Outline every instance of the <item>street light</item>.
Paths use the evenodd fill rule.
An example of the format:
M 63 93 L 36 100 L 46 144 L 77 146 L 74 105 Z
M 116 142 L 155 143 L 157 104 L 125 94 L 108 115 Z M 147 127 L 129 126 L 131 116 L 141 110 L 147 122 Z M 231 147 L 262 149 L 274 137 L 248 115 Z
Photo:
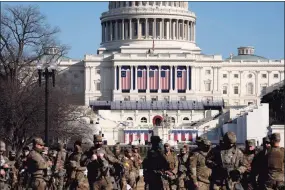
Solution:
M 52 80 L 53 88 L 55 85 L 55 72 L 57 68 L 58 58 L 58 48 L 54 47 L 46 47 L 48 48 L 44 48 L 44 55 L 42 59 L 38 62 L 37 66 L 39 78 L 39 86 L 41 86 L 42 78 L 43 75 L 45 78 L 45 142 L 47 147 L 49 143 L 48 136 L 49 127 L 48 110 L 49 106 L 48 102 L 49 92 L 49 79 L 51 76 Z
M 165 128 L 168 129 L 170 125 L 170 116 L 169 118 L 168 114 L 163 114 L 163 123 L 162 127 L 163 139 L 162 139 L 165 143 L 167 141 L 165 137 Z

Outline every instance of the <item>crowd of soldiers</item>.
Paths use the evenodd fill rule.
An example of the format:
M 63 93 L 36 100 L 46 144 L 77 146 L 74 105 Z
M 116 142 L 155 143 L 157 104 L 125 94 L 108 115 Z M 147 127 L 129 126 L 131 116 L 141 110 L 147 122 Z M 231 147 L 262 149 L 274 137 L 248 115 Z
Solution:
M 210 141 L 204 137 L 197 137 L 196 142 L 197 148 L 190 150 L 187 144 L 183 145 L 178 154 L 175 151 L 168 143 L 161 145 L 161 139 L 157 136 L 151 136 L 151 142 L 152 146 L 143 160 L 138 151 L 138 146 L 134 146 L 128 147 L 122 151 L 122 147 L 118 144 L 113 147 L 113 151 L 103 145 L 101 135 L 94 135 L 94 146 L 87 151 L 83 151 L 81 141 L 75 141 L 72 153 L 67 152 L 61 142 L 49 149 L 45 145 L 41 138 L 35 138 L 32 143 L 32 148 L 24 147 L 18 160 L 14 151 L 10 151 L 8 158 L 4 156 L 6 149 L 5 143 L 0 140 L 0 190 L 7 190 L 11 189 L 20 190 L 90 190 L 116 190 L 137 189 L 140 178 L 140 170 L 143 169 L 144 190 L 172 190 L 176 189 L 181 190 L 187 189 L 202 190 L 224 190 L 239 190 L 243 189 L 248 190 L 255 190 L 284 189 L 284 148 L 280 147 L 280 134 L 276 133 L 263 138 L 262 150 L 257 149 L 254 140 L 246 140 L 244 151 L 237 147 L 236 142 L 236 135 L 232 132 L 227 132 L 220 141 L 219 145 L 213 147 Z

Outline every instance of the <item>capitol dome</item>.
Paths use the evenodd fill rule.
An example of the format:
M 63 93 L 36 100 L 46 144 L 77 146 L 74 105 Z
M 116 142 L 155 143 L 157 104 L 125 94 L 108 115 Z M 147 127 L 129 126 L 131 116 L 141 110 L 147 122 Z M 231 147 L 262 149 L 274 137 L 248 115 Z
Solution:
M 153 1 L 125 1 L 119 2 L 109 2 L 109 11 L 102 13 L 101 19 L 102 33 L 102 37 L 101 48 L 105 48 L 107 50 L 117 50 L 124 46 L 135 46 L 139 44 L 140 48 L 144 49 L 148 49 L 153 45 L 153 41 L 158 41 L 156 44 L 156 48 L 167 48 L 167 47 L 184 49 L 190 51 L 201 51 L 195 44 L 195 35 L 196 17 L 194 13 L 188 10 L 188 2 L 175 2 Z

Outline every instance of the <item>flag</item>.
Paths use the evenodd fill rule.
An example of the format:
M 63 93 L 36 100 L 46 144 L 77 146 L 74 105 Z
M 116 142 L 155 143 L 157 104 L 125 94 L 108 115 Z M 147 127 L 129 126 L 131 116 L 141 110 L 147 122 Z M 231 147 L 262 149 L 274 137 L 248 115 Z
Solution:
M 152 90 L 157 90 L 158 88 L 158 71 L 157 69 L 151 70 L 153 69 L 150 69 L 149 74 L 149 89 Z
M 186 90 L 186 77 L 187 79 L 186 70 L 184 69 L 182 70 L 178 70 L 177 73 L 177 89 L 180 90 Z
M 169 69 L 165 70 L 162 70 L 161 73 L 161 80 L 160 78 L 161 86 L 161 90 L 169 90 L 170 86 L 169 88 L 170 73 Z
M 129 69 L 125 70 L 122 70 L 121 73 L 121 82 L 122 90 L 130 90 L 131 86 L 131 74 Z
M 146 88 L 147 78 L 147 73 L 145 69 L 141 70 L 138 70 L 137 73 L 137 82 L 138 90 L 146 90 L 147 86 Z

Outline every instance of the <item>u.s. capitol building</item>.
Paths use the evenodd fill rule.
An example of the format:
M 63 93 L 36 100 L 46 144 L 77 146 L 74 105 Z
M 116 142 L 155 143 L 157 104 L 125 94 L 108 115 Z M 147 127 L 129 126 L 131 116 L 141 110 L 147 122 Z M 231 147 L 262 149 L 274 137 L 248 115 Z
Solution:
M 176 140 L 193 140 L 199 131 L 199 126 L 191 127 L 191 123 L 209 117 L 213 117 L 219 113 L 219 109 L 207 111 L 193 108 L 193 102 L 210 102 L 219 106 L 222 101 L 225 106 L 259 104 L 261 97 L 268 87 L 284 80 L 284 60 L 270 60 L 264 57 L 256 55 L 254 47 L 247 46 L 238 48 L 236 54 L 223 59 L 221 55 L 204 55 L 196 43 L 196 15 L 188 9 L 188 2 L 132 1 L 124 2 L 109 2 L 109 11 L 102 13 L 101 19 L 102 41 L 97 54 L 85 55 L 84 60 L 78 60 L 62 59 L 59 66 L 64 69 L 59 73 L 69 81 L 69 89 L 76 103 L 89 106 L 98 105 L 98 101 L 106 101 L 96 116 L 107 139 L 128 143 L 137 140 L 148 140 L 156 126 L 163 125 L 165 118 L 169 118 L 168 131 L 162 135 L 166 138 Z M 158 109 L 147 108 L 148 104 L 155 103 Z M 172 108 L 164 108 L 166 104 L 172 104 Z M 183 104 L 183 109 L 180 109 L 181 105 L 176 104 Z M 162 105 L 160 110 L 158 105 Z M 110 109 L 105 109 L 108 105 Z

